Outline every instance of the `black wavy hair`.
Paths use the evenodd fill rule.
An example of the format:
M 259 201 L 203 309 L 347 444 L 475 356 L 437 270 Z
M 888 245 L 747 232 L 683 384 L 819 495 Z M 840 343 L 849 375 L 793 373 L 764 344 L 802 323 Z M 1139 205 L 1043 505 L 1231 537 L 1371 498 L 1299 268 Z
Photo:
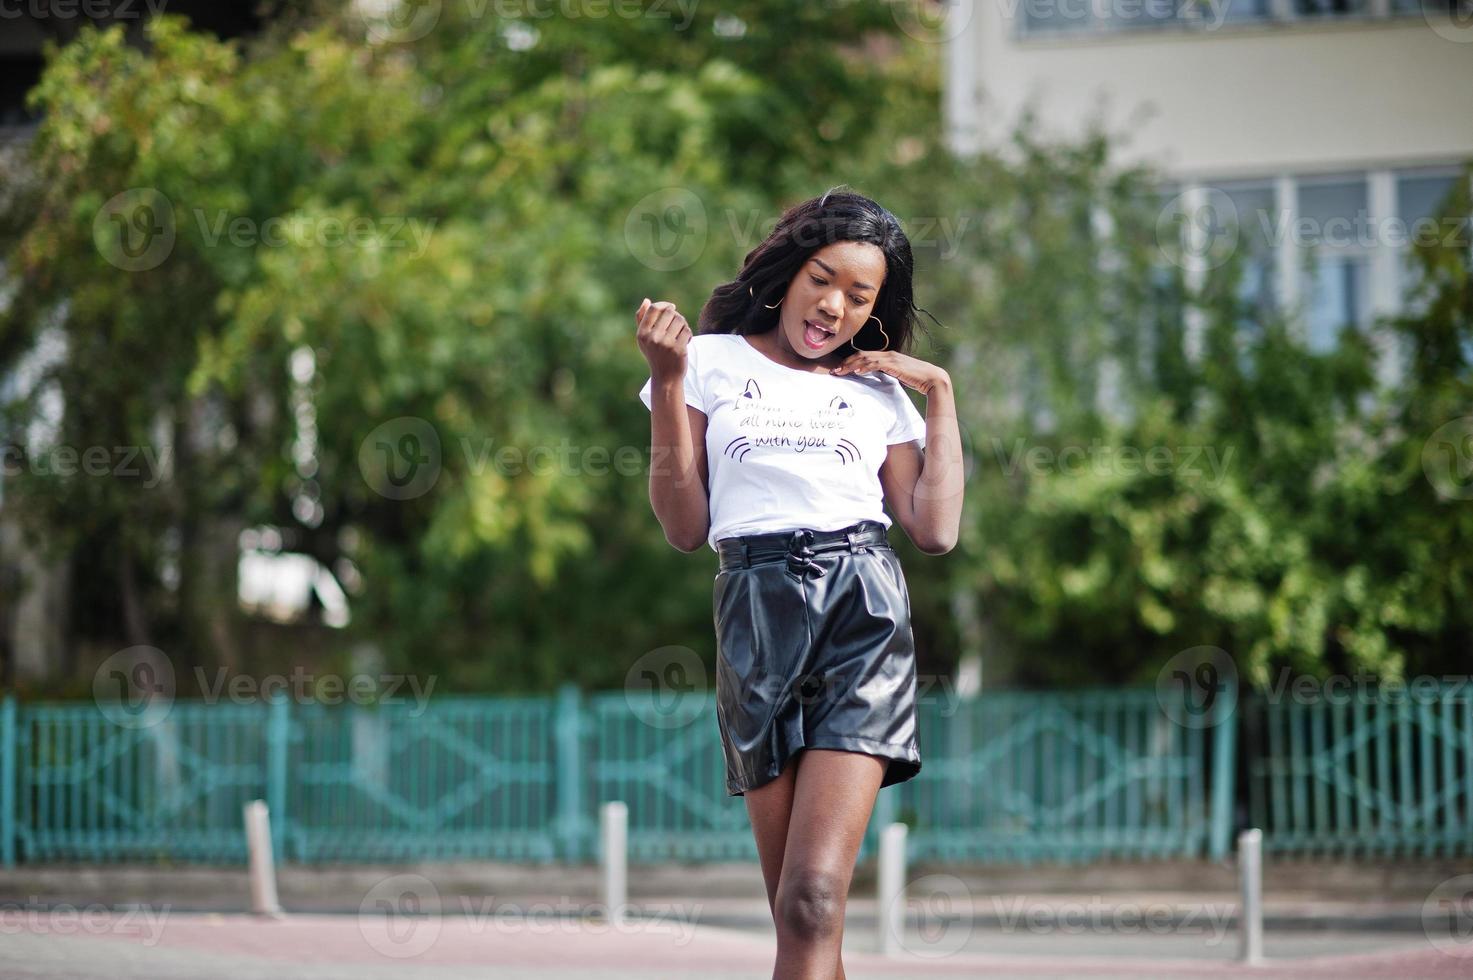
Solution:
M 919 312 L 930 313 L 913 305 L 913 262 L 911 245 L 894 214 L 872 200 L 852 191 L 834 189 L 787 209 L 766 239 L 747 254 L 737 279 L 716 287 L 700 311 L 697 333 L 757 334 L 775 328 L 782 310 L 766 308 L 785 295 L 792 279 L 814 253 L 828 244 L 849 241 L 875 244 L 884 254 L 887 274 L 871 311 L 884 325 L 884 331 L 870 318 L 847 345 L 849 349 L 892 350 L 909 353 Z

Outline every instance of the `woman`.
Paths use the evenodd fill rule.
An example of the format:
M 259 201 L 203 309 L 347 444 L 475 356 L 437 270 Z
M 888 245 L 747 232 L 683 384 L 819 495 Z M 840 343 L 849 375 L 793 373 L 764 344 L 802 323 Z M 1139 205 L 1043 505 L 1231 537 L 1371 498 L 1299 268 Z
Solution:
M 926 554 L 945 554 L 957 541 L 962 501 L 961 452 L 951 380 L 943 369 L 907 355 L 914 319 L 911 246 L 893 215 L 865 196 L 832 191 L 788 210 L 768 238 L 748 255 L 738 278 L 715 289 L 702 311 L 696 337 L 672 303 L 644 301 L 636 312 L 638 344 L 651 369 L 640 395 L 652 415 L 651 504 L 670 544 L 687 553 L 707 544 L 720 556 L 713 597 L 717 645 L 717 710 L 729 794 L 745 796 L 778 938 L 775 977 L 844 977 L 840 954 L 845 901 L 857 852 L 879 788 L 910 779 L 921 769 L 915 721 L 915 670 L 908 592 L 900 564 L 889 544 L 882 497 L 914 544 Z M 923 421 L 902 385 L 927 396 Z

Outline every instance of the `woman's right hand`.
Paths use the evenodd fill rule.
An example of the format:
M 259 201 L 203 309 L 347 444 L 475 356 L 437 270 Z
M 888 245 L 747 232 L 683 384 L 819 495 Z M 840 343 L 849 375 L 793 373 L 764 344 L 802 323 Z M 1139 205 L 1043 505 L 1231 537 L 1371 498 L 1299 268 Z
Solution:
M 638 345 L 649 365 L 652 384 L 683 382 L 687 361 L 687 346 L 692 334 L 685 318 L 676 309 L 672 302 L 652 301 L 646 297 L 636 312 Z

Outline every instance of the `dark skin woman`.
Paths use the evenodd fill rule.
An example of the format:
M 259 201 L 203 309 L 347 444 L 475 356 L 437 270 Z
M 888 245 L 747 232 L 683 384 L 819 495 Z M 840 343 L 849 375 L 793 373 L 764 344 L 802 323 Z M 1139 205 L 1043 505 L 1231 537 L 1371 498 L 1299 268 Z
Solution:
M 760 354 L 789 369 L 840 376 L 882 371 L 925 396 L 926 448 L 915 440 L 890 446 L 878 472 L 887 509 L 919 551 L 936 556 L 949 551 L 957 542 L 963 499 L 962 453 L 951 378 L 944 369 L 906 353 L 915 319 L 910 247 L 894 217 L 866 197 L 832 192 L 788 211 L 768 239 L 748 255 L 738 278 L 715 289 L 700 318 L 702 333 L 738 333 Z M 744 793 L 778 937 L 774 978 L 843 978 L 841 943 L 847 894 L 860 843 L 886 770 L 886 759 L 861 752 L 813 748 L 795 754 L 776 778 Z M 644 300 L 636 310 L 638 344 L 650 367 L 652 428 L 651 504 L 670 544 L 690 553 L 705 544 L 709 529 L 706 416 L 682 398 L 691 328 L 672 302 Z

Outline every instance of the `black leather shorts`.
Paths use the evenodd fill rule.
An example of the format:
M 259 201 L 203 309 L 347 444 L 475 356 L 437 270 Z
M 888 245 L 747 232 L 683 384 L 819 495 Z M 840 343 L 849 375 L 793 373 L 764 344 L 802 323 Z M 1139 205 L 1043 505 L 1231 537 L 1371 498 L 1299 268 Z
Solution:
M 728 795 L 738 796 L 777 777 L 789 759 L 804 748 L 841 749 L 888 758 L 882 787 L 905 781 L 920 771 L 916 721 L 916 673 L 908 591 L 900 563 L 880 522 L 864 521 L 837 531 L 805 529 L 717 540 L 719 569 L 714 582 L 713 603 L 717 642 L 717 719 L 724 749 Z

